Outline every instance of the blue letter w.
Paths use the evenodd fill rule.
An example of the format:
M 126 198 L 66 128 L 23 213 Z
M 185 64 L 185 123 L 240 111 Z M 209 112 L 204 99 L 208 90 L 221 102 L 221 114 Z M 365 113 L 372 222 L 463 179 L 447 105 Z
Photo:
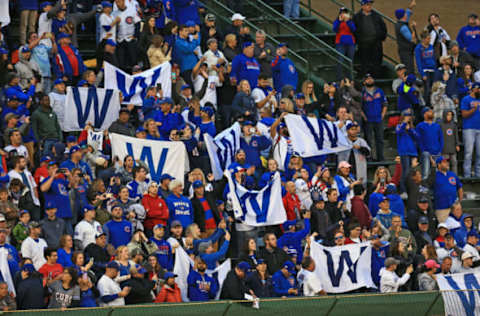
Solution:
M 105 119 L 113 93 L 113 90 L 109 89 L 106 90 L 104 99 L 101 108 L 99 108 L 99 102 L 97 94 L 96 88 L 89 88 L 88 91 L 87 101 L 86 102 L 85 107 L 83 107 L 80 96 L 79 90 L 77 87 L 73 87 L 72 89 L 74 101 L 76 106 L 77 112 L 78 124 L 80 128 L 84 128 L 91 111 L 92 104 L 93 102 L 94 118 L 94 122 L 92 122 L 95 128 L 101 128 Z
M 459 286 L 451 276 L 445 276 L 445 278 L 451 287 L 453 289 L 457 291 L 455 292 L 459 297 L 465 310 L 466 316 L 474 316 L 475 314 L 476 301 L 475 298 L 475 292 L 480 293 L 480 286 L 474 274 L 470 273 L 464 275 L 465 289 L 460 290 Z M 475 288 L 478 291 L 470 291 Z M 463 290 L 471 290 L 469 291 L 461 291 Z
M 345 250 L 341 252 L 338 265 L 338 268 L 336 272 L 334 270 L 334 266 L 333 259 L 331 254 L 328 250 L 324 249 L 324 252 L 327 258 L 328 273 L 333 286 L 338 287 L 340 282 L 340 280 L 343 274 L 344 266 L 344 261 L 347 265 L 348 269 L 347 274 L 353 284 L 357 283 L 357 275 L 356 271 L 358 259 L 354 264 L 350 257 L 350 253 Z M 360 248 L 360 256 L 365 251 L 366 247 L 365 246 Z
M 163 172 L 164 167 L 167 157 L 168 152 L 168 148 L 163 148 L 161 153 L 160 158 L 156 166 L 155 165 L 153 159 L 151 148 L 147 146 L 143 147 L 141 152 L 140 157 L 135 157 L 133 153 L 132 143 L 126 143 L 127 149 L 128 154 L 135 158 L 140 160 L 146 162 L 150 171 L 151 176 L 152 180 L 156 181 L 158 182 Z

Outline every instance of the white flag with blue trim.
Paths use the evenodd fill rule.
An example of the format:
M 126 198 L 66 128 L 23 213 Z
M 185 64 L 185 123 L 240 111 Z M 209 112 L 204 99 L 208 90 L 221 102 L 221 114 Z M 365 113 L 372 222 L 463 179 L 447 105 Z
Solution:
M 235 161 L 235 154 L 238 149 L 240 149 L 240 141 L 241 129 L 239 123 L 237 122 L 229 128 L 212 138 L 209 134 L 205 133 L 204 138 L 210 160 L 212 172 L 214 176 L 215 180 L 220 180 L 223 176 L 224 171 L 228 168 L 229 165 Z
M 340 152 L 351 149 L 352 146 L 348 143 L 346 136 L 338 128 L 334 123 L 323 119 L 318 119 L 314 117 L 310 117 L 290 114 L 285 117 L 285 121 L 288 128 L 294 151 L 300 154 L 301 157 L 310 157 L 323 155 Z
M 115 90 L 91 87 L 87 88 L 81 87 L 67 87 L 67 91 L 65 103 L 65 115 L 63 119 L 63 132 L 80 131 L 84 129 L 87 123 L 91 123 L 95 130 L 103 130 L 108 129 L 113 122 L 118 119 L 120 107 L 119 91 Z
M 163 63 L 155 67 L 134 75 L 130 75 L 118 68 L 105 61 L 104 74 L 105 72 L 105 88 L 114 89 L 122 92 L 123 98 L 123 104 L 127 104 L 142 105 L 148 88 L 155 85 L 161 84 L 162 92 L 162 97 L 171 97 L 171 66 L 169 62 Z
M 229 190 L 228 197 L 232 203 L 235 218 L 245 224 L 252 226 L 266 226 L 283 224 L 287 219 L 285 210 L 282 199 L 282 194 L 280 173 L 276 172 L 275 174 L 265 187 L 260 190 L 248 190 L 233 179 L 230 170 L 226 170 L 225 175 L 228 180 Z

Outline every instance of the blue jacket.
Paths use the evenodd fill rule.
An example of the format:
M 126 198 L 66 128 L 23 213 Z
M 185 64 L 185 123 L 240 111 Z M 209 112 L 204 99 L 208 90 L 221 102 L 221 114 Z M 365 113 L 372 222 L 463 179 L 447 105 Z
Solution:
M 430 123 L 422 122 L 417 125 L 416 130 L 418 136 L 419 146 L 421 152 L 428 152 L 432 155 L 438 155 L 442 153 L 444 143 L 443 138 L 443 133 L 439 124 L 435 123 Z
M 25 10 L 31 10 L 38 11 L 39 9 L 39 4 L 38 0 L 19 0 L 17 3 L 18 6 L 19 4 L 20 11 Z
M 72 218 L 72 213 L 68 189 L 68 183 L 65 179 L 57 178 L 53 180 L 53 181 L 49 190 L 44 193 L 45 202 L 53 201 L 57 207 L 57 211 L 56 216 L 63 219 L 66 218 Z M 48 177 L 43 180 L 41 184 L 47 181 L 51 177 Z
M 271 144 L 270 140 L 264 136 L 253 135 L 251 138 L 250 143 L 247 143 L 243 137 L 240 137 L 240 148 L 244 150 L 246 155 L 246 163 L 251 165 L 255 165 L 258 169 L 261 165 L 260 152 L 265 149 L 269 147 Z
M 172 271 L 173 269 L 173 259 L 172 248 L 171 246 L 165 239 L 159 240 L 153 237 L 149 239 L 157 245 L 158 249 L 155 253 L 156 256 L 159 263 L 164 269 L 168 271 Z
M 194 39 L 191 41 L 178 37 L 175 43 L 175 53 L 178 60 L 181 72 L 193 69 L 198 61 L 198 57 L 194 53 L 195 48 L 200 45 L 200 39 Z
M 334 178 L 337 185 L 339 195 L 338 197 L 338 201 L 344 201 L 345 203 L 347 195 L 350 191 L 350 187 L 343 184 L 343 181 L 339 175 L 334 176 Z M 355 177 L 351 174 L 348 176 L 353 179 L 355 179 Z
M 142 110 L 144 117 L 144 121 L 145 121 L 151 118 L 153 119 L 155 114 L 155 101 L 156 101 L 154 97 L 147 97 L 143 99 Z
M 207 301 L 215 298 L 218 291 L 218 282 L 214 279 L 206 274 L 202 275 L 198 272 L 192 269 L 189 274 L 187 279 L 188 287 L 188 298 L 192 301 Z M 206 285 L 210 287 L 208 291 Z
M 201 23 L 198 14 L 198 9 L 199 5 L 197 0 L 174 0 L 174 8 L 176 15 L 176 22 L 180 25 L 184 24 L 190 20 L 194 22 L 198 25 L 202 24 Z
M 382 116 L 381 116 L 383 108 L 389 104 L 384 93 L 382 89 L 378 88 L 377 87 L 374 91 L 372 95 L 364 88 L 362 92 L 362 107 L 365 114 L 367 118 L 367 122 L 374 123 L 378 123 L 382 121 Z
M 63 248 L 59 248 L 57 252 L 58 257 L 57 262 L 57 263 L 61 264 L 63 268 L 69 267 L 73 267 L 72 258 L 73 251 L 72 251 L 69 253 L 66 252 Z
M 178 197 L 174 194 L 171 194 L 167 197 L 166 201 L 169 211 L 169 222 L 172 222 L 174 220 L 179 220 L 184 228 L 188 227 L 193 222 L 193 208 L 191 202 L 187 197 L 183 196 Z
M 75 168 L 78 168 L 82 170 L 82 172 L 89 175 L 91 179 L 93 179 L 93 175 L 90 167 L 87 163 L 81 160 L 80 160 L 78 164 L 76 164 L 71 160 L 70 159 L 65 161 L 60 165 L 60 168 L 65 168 L 71 171 Z
M 396 129 L 397 137 L 397 148 L 399 156 L 412 156 L 416 157 L 418 154 L 416 143 L 417 141 L 417 135 L 416 130 L 412 128 L 407 130 L 406 128 L 407 124 L 402 122 L 401 124 L 397 125 Z
M 297 262 L 302 262 L 303 254 L 302 245 L 302 241 L 310 232 L 310 219 L 304 219 L 304 229 L 297 232 L 287 232 L 282 235 L 278 240 L 278 248 L 282 248 L 287 247 L 288 249 L 287 254 L 296 254 L 297 258 Z
M 418 96 L 414 93 L 418 91 L 413 87 L 408 86 L 404 81 L 397 89 L 398 99 L 397 103 L 399 111 L 402 112 L 407 109 L 412 109 L 414 105 L 415 106 L 419 104 Z
M 446 209 L 451 207 L 458 197 L 457 192 L 463 186 L 460 180 L 456 174 L 452 171 L 448 171 L 444 174 L 437 170 L 434 185 L 434 205 L 435 209 Z
M 27 92 L 23 92 L 22 88 L 18 85 L 14 86 L 9 86 L 5 91 L 5 96 L 8 98 L 14 96 L 16 96 L 18 100 L 22 103 L 26 103 L 30 98 L 34 96 L 35 92 L 35 86 L 33 85 L 32 84 Z
M 480 57 L 480 26 L 470 26 L 468 25 L 461 28 L 457 36 L 457 40 L 460 49 L 465 50 L 470 54 L 476 57 Z
M 295 91 L 297 89 L 298 81 L 298 74 L 295 66 L 292 60 L 286 57 L 281 57 L 277 55 L 275 59 L 272 62 L 272 71 L 274 87 L 276 91 L 282 91 L 282 88 L 286 85 L 291 85 Z
M 292 288 L 296 289 L 297 287 L 297 281 L 294 275 L 290 275 L 287 279 L 284 275 L 280 269 L 273 274 L 272 279 L 274 291 L 277 296 L 294 296 L 290 294 L 288 294 L 288 290 Z
M 200 256 L 205 262 L 207 266 L 207 269 L 214 270 L 217 266 L 218 261 L 223 257 L 224 257 L 228 249 L 229 245 L 229 241 L 225 240 L 222 245 L 218 251 L 210 254 L 205 254 L 207 253 L 200 254 Z
M 131 222 L 125 220 L 117 221 L 111 220 L 103 225 L 103 230 L 107 236 L 107 242 L 111 244 L 116 248 L 122 245 L 127 245 L 131 240 L 133 234 L 132 230 L 132 226 Z
M 230 75 L 230 78 L 235 78 L 238 84 L 243 80 L 247 80 L 249 83 L 252 90 L 257 86 L 257 80 L 260 73 L 260 66 L 257 60 L 253 57 L 250 58 L 242 53 L 234 57 L 232 61 L 232 67 Z
M 455 73 L 452 70 L 450 70 L 449 79 L 446 81 L 443 80 L 443 77 L 444 71 L 442 67 L 440 67 L 435 71 L 434 76 L 434 82 L 439 81 L 440 81 L 446 84 L 446 88 L 445 91 L 446 95 L 452 99 L 458 99 L 457 80 Z
M 416 46 L 414 51 L 416 63 L 418 71 L 422 77 L 426 75 L 424 70 L 430 70 L 434 72 L 436 68 L 436 62 L 434 54 L 434 50 L 432 44 L 425 48 L 421 43 Z
M 73 76 L 73 70 L 67 55 L 61 46 L 59 44 L 58 49 L 57 58 L 56 56 L 54 66 L 56 77 L 59 78 L 66 77 L 72 80 Z M 80 54 L 79 50 L 70 44 L 69 45 L 75 56 L 77 60 L 78 64 L 78 69 L 79 75 L 82 75 L 87 69 Z
M 466 81 L 465 82 L 464 78 L 459 77 L 461 78 L 457 78 L 457 91 L 459 100 L 461 100 L 468 94 L 470 90 L 469 85 L 473 84 L 473 81 L 469 79 Z
M 168 140 L 170 132 L 175 128 L 178 128 L 184 125 L 184 120 L 182 116 L 178 113 L 167 113 L 166 116 L 163 112 L 159 111 L 155 111 L 154 118 L 155 121 L 161 123 L 161 126 L 159 126 L 159 131 L 163 139 Z

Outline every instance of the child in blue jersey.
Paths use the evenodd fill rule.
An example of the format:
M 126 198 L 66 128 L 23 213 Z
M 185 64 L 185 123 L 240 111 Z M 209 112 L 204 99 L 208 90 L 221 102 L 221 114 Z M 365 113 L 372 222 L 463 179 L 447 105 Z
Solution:
M 167 271 L 173 271 L 173 255 L 174 251 L 169 243 L 165 240 L 165 226 L 161 224 L 158 224 L 153 227 L 153 237 L 149 239 L 157 245 L 158 249 L 155 253 L 159 264 Z
M 199 256 L 195 260 L 195 270 L 191 269 L 187 279 L 188 289 L 188 297 L 190 301 L 207 301 L 215 298 L 218 291 L 218 282 L 214 279 L 206 274 L 207 266 L 205 262 Z
M 277 244 L 279 248 L 284 249 L 285 247 L 288 248 L 288 253 L 296 255 L 298 264 L 302 262 L 303 255 L 302 242 L 305 237 L 310 233 L 310 224 L 311 212 L 309 211 L 304 214 L 304 227 L 302 230 L 296 231 L 296 220 L 288 221 L 283 224 L 285 232 L 278 240 Z

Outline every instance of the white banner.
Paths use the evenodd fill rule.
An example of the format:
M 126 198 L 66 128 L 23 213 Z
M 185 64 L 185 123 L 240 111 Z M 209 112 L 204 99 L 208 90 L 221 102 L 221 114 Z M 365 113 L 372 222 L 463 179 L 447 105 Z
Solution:
M 233 179 L 229 170 L 225 170 L 225 175 L 228 180 L 229 189 L 228 198 L 231 199 L 233 209 L 235 218 L 247 225 L 256 226 L 265 226 L 283 224 L 287 219 L 285 210 L 282 199 L 280 172 L 276 172 L 271 181 L 260 191 L 252 190 L 248 190 L 239 184 Z
M 445 315 L 455 315 L 480 316 L 480 271 L 476 269 L 476 271 L 469 273 L 461 273 L 448 275 L 436 274 L 437 278 L 437 283 L 442 294 L 443 302 L 444 300 Z
M 343 293 L 358 289 L 362 287 L 376 288 L 372 280 L 371 273 L 371 262 L 372 248 L 369 242 L 332 247 L 325 247 L 312 240 L 310 253 L 315 263 L 315 272 L 321 281 L 324 290 L 328 293 Z
M 119 92 L 115 90 L 99 88 L 67 87 L 67 91 L 65 105 L 65 114 L 63 120 L 63 131 L 67 132 L 74 131 L 79 131 L 83 130 L 87 123 L 91 123 L 95 129 L 100 130 L 108 129 L 113 122 L 118 119 L 120 107 Z
M 122 161 L 126 155 L 131 155 L 136 160 L 144 161 L 149 169 L 152 180 L 159 182 L 159 178 L 163 173 L 167 173 L 179 180 L 183 183 L 185 173 L 189 170 L 189 166 L 187 152 L 183 142 L 163 141 L 154 141 L 145 139 L 141 139 L 112 133 L 110 137 L 112 149 L 112 157 L 117 157 Z
M 285 117 L 285 121 L 288 128 L 294 151 L 300 154 L 301 157 L 309 157 L 329 154 L 344 151 L 351 148 L 345 136 L 338 128 L 335 124 L 326 120 L 291 114 L 290 114 Z
M 240 125 L 237 121 L 229 128 L 223 131 L 214 138 L 205 132 L 204 137 L 211 164 L 212 172 L 214 176 L 215 180 L 219 180 L 223 177 L 223 173 L 234 160 L 235 154 L 238 149 L 240 149 L 240 140 L 241 130 Z
M 4 282 L 6 282 L 8 286 L 8 291 L 11 293 L 16 294 L 15 288 L 13 280 L 8 263 L 8 257 L 10 256 L 8 251 L 7 248 L 0 248 L 0 272 L 2 276 Z
M 130 75 L 112 65 L 105 61 L 105 87 L 111 89 L 119 90 L 123 96 L 123 104 L 127 104 L 142 105 L 145 96 L 148 88 L 151 86 L 161 85 L 163 97 L 171 97 L 171 66 L 169 62 L 163 63 L 154 68 L 149 69 L 141 73 L 133 75 Z
M 87 143 L 89 145 L 93 148 L 98 151 L 102 151 L 103 147 L 103 132 L 95 132 L 91 130 L 88 130 Z

